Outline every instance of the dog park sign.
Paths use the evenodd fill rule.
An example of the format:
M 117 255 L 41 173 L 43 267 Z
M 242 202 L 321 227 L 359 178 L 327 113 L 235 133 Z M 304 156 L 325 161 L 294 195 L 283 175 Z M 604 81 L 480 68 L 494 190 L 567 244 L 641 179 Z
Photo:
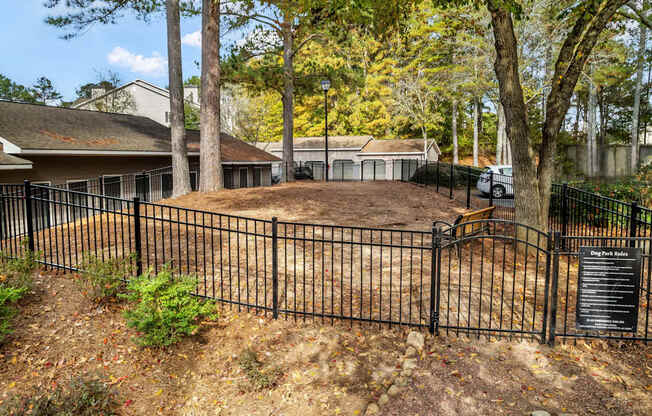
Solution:
M 576 312 L 576 330 L 601 330 L 631 332 L 635 333 L 637 329 L 639 298 L 639 284 L 641 269 L 641 248 L 632 248 L 580 247 L 579 268 L 579 275 Z

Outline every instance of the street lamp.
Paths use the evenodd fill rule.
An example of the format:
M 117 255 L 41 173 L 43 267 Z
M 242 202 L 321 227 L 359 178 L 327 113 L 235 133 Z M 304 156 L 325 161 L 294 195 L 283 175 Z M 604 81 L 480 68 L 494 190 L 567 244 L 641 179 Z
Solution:
M 328 181 L 328 173 L 329 169 L 328 158 L 328 111 L 327 98 L 328 90 L 330 89 L 331 83 L 329 80 L 321 80 L 321 87 L 324 92 L 325 119 L 325 165 L 324 169 L 325 173 L 324 178 L 325 176 L 325 181 Z

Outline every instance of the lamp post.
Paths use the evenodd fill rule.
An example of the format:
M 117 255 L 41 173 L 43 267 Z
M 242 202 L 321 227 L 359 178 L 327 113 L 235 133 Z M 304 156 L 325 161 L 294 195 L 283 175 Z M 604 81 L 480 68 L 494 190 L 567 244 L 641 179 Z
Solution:
M 328 111 L 327 98 L 328 90 L 330 89 L 331 83 L 329 80 L 321 80 L 321 87 L 324 92 L 325 119 L 325 161 L 324 170 L 325 176 L 324 174 L 325 181 L 328 181 L 328 173 L 329 169 L 328 156 Z

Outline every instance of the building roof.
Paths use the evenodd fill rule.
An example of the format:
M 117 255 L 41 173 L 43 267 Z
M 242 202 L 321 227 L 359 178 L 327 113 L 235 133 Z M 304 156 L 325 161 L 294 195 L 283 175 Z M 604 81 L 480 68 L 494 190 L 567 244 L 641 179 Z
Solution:
M 157 86 L 153 84 L 146 81 L 140 79 L 136 79 L 125 84 L 110 90 L 108 90 L 104 93 L 92 98 L 82 100 L 73 104 L 72 108 L 80 108 L 85 106 L 95 101 L 103 99 L 108 96 L 126 88 L 132 85 L 137 85 L 141 87 L 157 94 L 169 100 L 169 90 Z M 189 100 L 185 99 L 185 102 L 194 106 L 197 107 L 197 104 Z
M 393 140 L 373 140 L 366 144 L 360 153 L 380 153 L 384 154 L 407 153 L 424 153 L 424 139 L 395 139 Z M 429 141 L 428 150 L 433 146 L 435 146 L 435 150 L 439 155 L 440 153 L 439 149 L 434 140 Z
M 4 152 L 16 154 L 49 154 L 88 155 L 97 154 L 138 155 L 171 154 L 171 138 L 170 129 L 146 117 L 93 111 L 0 101 L 0 141 L 4 142 Z M 277 157 L 222 132 L 222 161 L 227 162 L 278 161 Z M 199 153 L 199 131 L 187 130 L 188 152 Z
M 329 149 L 342 149 L 359 150 L 363 148 L 369 141 L 373 140 L 373 136 L 329 136 L 328 141 Z M 315 150 L 324 149 L 324 136 L 319 137 L 294 137 L 294 150 Z M 256 146 L 267 150 L 268 151 L 282 151 L 282 142 L 273 142 L 269 143 L 259 142 Z
M 15 156 L 10 155 L 0 151 L 0 169 L 4 170 L 9 169 L 32 169 L 32 162 Z

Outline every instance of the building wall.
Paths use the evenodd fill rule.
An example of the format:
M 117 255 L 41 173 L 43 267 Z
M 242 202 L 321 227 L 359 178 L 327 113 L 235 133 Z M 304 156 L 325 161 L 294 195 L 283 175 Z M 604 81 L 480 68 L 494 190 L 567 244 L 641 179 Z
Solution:
M 53 185 L 65 185 L 68 181 L 93 179 L 108 175 L 128 175 L 171 166 L 171 157 L 167 156 L 143 157 L 71 156 L 31 156 L 21 155 L 21 157 L 33 161 L 34 167 L 30 170 L 16 170 L 10 171 L 0 170 L 0 183 L 21 183 L 27 180 L 34 182 L 49 182 Z M 261 177 L 261 186 L 271 186 L 271 164 L 269 165 L 235 165 L 235 167 L 248 169 L 248 186 L 253 188 L 253 168 L 262 168 Z M 198 156 L 189 156 L 190 165 L 196 165 L 200 162 Z M 239 174 L 236 179 L 235 184 L 239 184 Z M 153 183 L 161 178 L 152 178 Z M 226 169 L 232 165 L 225 165 Z

